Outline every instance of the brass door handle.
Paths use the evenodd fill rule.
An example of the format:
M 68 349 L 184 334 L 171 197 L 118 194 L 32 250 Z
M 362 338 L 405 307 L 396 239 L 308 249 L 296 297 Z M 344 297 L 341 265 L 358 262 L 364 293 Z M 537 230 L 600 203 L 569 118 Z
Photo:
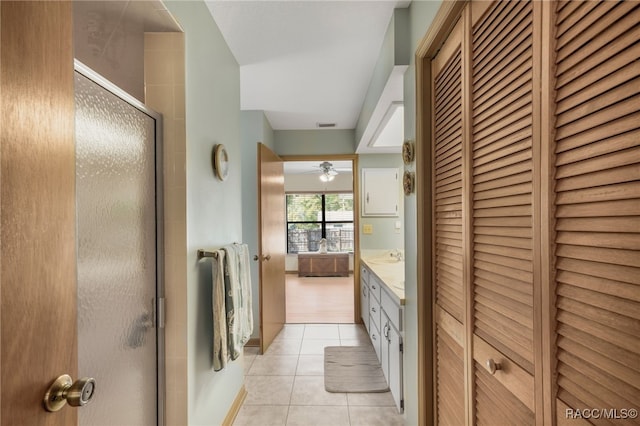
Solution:
M 45 394 L 44 400 L 45 410 L 52 412 L 58 411 L 68 403 L 70 406 L 79 407 L 86 405 L 91 402 L 95 392 L 95 378 L 84 377 L 73 382 L 70 376 L 65 374 L 58 377 L 49 388 Z
M 254 255 L 253 259 L 254 261 L 263 260 L 269 261 L 271 259 L 271 255 L 262 256 L 261 259 L 258 255 Z
M 497 363 L 492 359 L 488 359 L 486 363 L 486 365 L 489 371 L 493 376 L 497 370 L 502 370 L 502 366 L 501 363 Z

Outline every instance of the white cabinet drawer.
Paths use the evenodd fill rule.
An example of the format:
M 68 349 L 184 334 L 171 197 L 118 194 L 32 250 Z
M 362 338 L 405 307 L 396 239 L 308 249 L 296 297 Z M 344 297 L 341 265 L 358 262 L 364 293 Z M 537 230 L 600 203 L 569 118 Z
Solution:
M 381 344 L 384 338 L 381 336 L 378 328 L 372 320 L 370 323 L 369 337 L 370 335 L 371 342 L 374 347 L 377 357 L 380 362 L 381 359 Z M 384 341 L 385 345 L 387 343 L 385 339 Z
M 372 273 L 369 276 L 369 284 L 370 294 L 377 299 L 379 303 L 381 299 L 381 290 L 382 286 L 376 276 Z
M 369 282 L 369 276 L 370 272 L 369 271 L 365 266 L 361 267 L 361 280 L 368 284 Z
M 381 318 L 380 311 L 381 313 L 381 308 L 380 304 L 376 298 L 374 297 L 369 297 L 369 313 L 372 323 L 376 323 L 375 324 L 379 331 L 381 328 Z M 371 296 L 371 289 L 369 295 Z
M 389 319 L 393 324 L 398 331 L 403 331 L 402 316 L 402 309 L 392 298 L 387 292 L 386 290 L 383 290 L 381 296 L 380 303 L 382 308 L 386 314 Z

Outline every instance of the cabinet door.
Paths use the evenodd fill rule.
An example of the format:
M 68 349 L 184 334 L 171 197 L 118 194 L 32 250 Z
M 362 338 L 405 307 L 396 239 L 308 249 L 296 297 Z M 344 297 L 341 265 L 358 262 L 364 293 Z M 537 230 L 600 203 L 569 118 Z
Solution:
M 435 364 L 436 419 L 438 424 L 462 425 L 465 421 L 464 342 L 463 240 L 462 233 L 463 220 L 462 179 L 462 54 L 461 50 L 463 21 L 460 20 L 432 63 L 432 70 L 435 100 L 433 121 L 435 130 L 433 148 L 433 192 L 435 248 L 433 261 L 434 269 L 436 337 L 434 344 Z
M 404 407 L 403 394 L 403 381 L 402 377 L 403 367 L 403 342 L 400 332 L 395 328 L 391 322 L 388 322 L 387 334 L 388 350 L 388 375 L 387 377 L 390 389 L 396 405 L 400 412 L 402 412 Z
M 472 152 L 470 156 L 472 195 L 472 235 L 473 341 L 475 400 L 475 419 L 478 424 L 494 424 L 513 418 L 515 424 L 531 424 L 535 421 L 533 395 L 535 367 L 534 334 L 534 265 L 533 217 L 534 203 L 533 172 L 534 141 L 533 126 L 534 109 L 533 86 L 533 1 L 517 2 L 494 2 L 479 18 L 473 26 L 471 46 Z M 488 361 L 504 366 L 502 370 L 489 371 Z
M 361 279 L 361 301 L 360 299 L 361 305 L 361 317 L 363 321 L 365 327 L 368 332 L 370 328 L 369 319 L 369 300 L 370 296 L 369 293 L 369 289 L 365 281 Z
M 555 17 L 556 35 L 556 157 L 556 307 L 557 335 L 556 346 L 557 368 L 557 422 L 562 425 L 568 413 L 578 409 L 603 408 L 622 410 L 640 409 L 640 228 L 640 65 L 637 60 L 640 55 L 640 2 L 591 2 L 569 1 L 558 3 Z M 590 420 L 597 424 L 609 424 L 617 420 L 600 418 Z M 637 419 L 619 419 L 620 424 L 636 424 Z
M 390 325 L 389 320 L 384 310 L 381 313 L 381 319 L 382 327 L 381 332 L 382 336 L 381 351 L 381 367 L 388 384 L 390 379 L 389 373 L 390 367 L 390 362 L 389 333 L 389 329 Z
M 362 216 L 398 216 L 399 212 L 399 172 L 397 168 L 364 168 L 362 171 Z

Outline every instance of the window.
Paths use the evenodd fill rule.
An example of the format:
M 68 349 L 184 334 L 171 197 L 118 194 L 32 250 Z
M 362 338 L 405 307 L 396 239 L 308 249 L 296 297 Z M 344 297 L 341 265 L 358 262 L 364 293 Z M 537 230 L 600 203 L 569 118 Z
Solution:
M 287 253 L 293 253 L 315 251 L 319 250 L 319 241 L 324 237 L 327 241 L 327 251 L 332 252 L 354 251 L 353 198 L 353 193 L 321 194 L 286 194 L 287 222 Z

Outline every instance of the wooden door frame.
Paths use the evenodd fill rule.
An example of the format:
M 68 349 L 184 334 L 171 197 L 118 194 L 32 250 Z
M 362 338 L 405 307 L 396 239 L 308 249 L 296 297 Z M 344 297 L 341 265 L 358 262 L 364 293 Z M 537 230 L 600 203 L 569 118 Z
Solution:
M 432 229 L 432 192 L 431 187 L 433 179 L 431 167 L 433 131 L 431 121 L 433 111 L 431 79 L 431 63 L 455 25 L 468 1 L 448 1 L 442 2 L 431 25 L 418 45 L 415 55 L 416 101 L 416 172 L 417 222 L 417 282 L 418 386 L 418 425 L 435 425 L 435 400 L 434 384 L 435 372 L 433 350 L 435 346 L 435 322 L 432 304 L 434 299 L 432 256 L 434 248 Z
M 353 204 L 354 210 L 354 260 L 353 280 L 354 302 L 354 323 L 361 323 L 360 302 L 360 267 L 359 244 L 359 220 L 360 204 L 358 195 L 359 191 L 358 154 L 329 154 L 327 155 L 306 155 L 280 156 L 284 162 L 293 161 L 352 161 L 352 188 L 354 196 L 354 200 Z

